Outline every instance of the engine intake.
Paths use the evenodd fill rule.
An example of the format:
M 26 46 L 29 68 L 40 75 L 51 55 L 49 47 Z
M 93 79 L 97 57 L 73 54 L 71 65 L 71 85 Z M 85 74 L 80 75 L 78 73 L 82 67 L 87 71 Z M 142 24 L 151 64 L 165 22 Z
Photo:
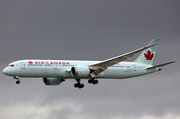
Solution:
M 84 66 L 75 66 L 71 68 L 71 72 L 72 76 L 81 77 L 88 77 L 90 73 L 90 69 L 88 67 Z

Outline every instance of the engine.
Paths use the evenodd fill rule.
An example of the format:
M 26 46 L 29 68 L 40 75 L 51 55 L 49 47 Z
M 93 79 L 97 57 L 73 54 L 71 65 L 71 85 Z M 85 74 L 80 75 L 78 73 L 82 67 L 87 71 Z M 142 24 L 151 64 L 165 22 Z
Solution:
M 76 66 L 71 68 L 71 72 L 72 76 L 81 77 L 88 77 L 90 73 L 90 69 L 88 67 L 84 66 Z
M 58 85 L 65 80 L 58 78 L 43 78 L 44 83 L 47 85 Z

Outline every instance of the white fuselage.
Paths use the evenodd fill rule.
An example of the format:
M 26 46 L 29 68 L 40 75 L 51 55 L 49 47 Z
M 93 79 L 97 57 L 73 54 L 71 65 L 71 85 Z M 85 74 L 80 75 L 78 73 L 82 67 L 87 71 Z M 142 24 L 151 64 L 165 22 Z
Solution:
M 175 61 L 169 62 L 158 65 L 152 66 L 154 59 L 156 51 L 157 44 L 159 44 L 159 39 L 153 39 L 149 44 L 149 45 L 132 51 L 118 56 L 114 57 L 101 61 L 97 61 L 63 60 L 39 60 L 35 59 L 35 60 L 30 59 L 26 60 L 21 60 L 10 63 L 3 71 L 4 75 L 13 76 L 15 80 L 16 79 L 17 79 L 16 84 L 20 84 L 20 80 L 19 79 L 20 77 L 24 77 L 43 78 L 44 83 L 47 85 L 58 85 L 66 79 L 75 79 L 77 83 L 74 84 L 74 87 L 79 89 L 84 87 L 84 84 L 81 83 L 81 79 L 88 79 L 88 83 L 93 85 L 98 84 L 98 78 L 105 79 L 122 79 L 134 77 L 143 75 L 155 72 L 161 70 L 160 66 L 164 66 L 173 63 L 177 62 Z M 133 62 L 124 62 L 128 59 L 129 59 L 139 52 L 142 52 L 137 59 Z
M 89 76 L 85 77 L 76 77 L 72 75 L 71 74 L 71 70 L 70 72 L 71 67 L 80 65 L 87 66 L 91 64 L 99 62 L 100 61 L 86 61 L 66 60 L 19 60 L 21 61 L 17 61 L 10 63 L 10 65 L 3 70 L 3 73 L 10 76 L 27 77 L 44 77 L 59 78 L 63 79 L 74 78 L 72 79 L 79 78 L 87 79 L 91 78 Z M 117 64 L 110 67 L 106 70 L 97 75 L 95 78 L 102 78 L 121 79 L 128 78 L 138 76 L 147 74 L 152 73 L 158 71 L 158 68 L 156 68 L 149 70 L 145 70 L 144 68 L 150 67 L 153 65 L 149 65 L 133 62 L 120 62 L 119 65 Z

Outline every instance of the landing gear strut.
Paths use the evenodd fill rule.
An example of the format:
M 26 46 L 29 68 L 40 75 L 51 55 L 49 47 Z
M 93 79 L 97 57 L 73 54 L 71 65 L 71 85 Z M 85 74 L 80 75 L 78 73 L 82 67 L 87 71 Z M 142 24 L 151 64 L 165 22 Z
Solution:
M 18 80 L 16 82 L 16 84 L 20 84 L 19 76 L 14 76 L 14 79 Z
M 81 84 L 80 80 L 81 81 L 80 79 L 76 79 L 77 83 L 74 84 L 74 87 L 77 88 L 78 87 L 80 89 L 84 87 L 84 84 Z
M 88 83 L 92 83 L 93 85 L 98 84 L 98 80 L 96 80 L 93 78 L 91 79 L 90 80 L 89 78 Z

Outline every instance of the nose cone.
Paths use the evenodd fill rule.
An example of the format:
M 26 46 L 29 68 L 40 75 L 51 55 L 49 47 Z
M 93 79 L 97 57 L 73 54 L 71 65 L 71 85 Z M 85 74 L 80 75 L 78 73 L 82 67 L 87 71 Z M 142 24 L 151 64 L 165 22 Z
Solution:
M 4 73 L 2 74 L 8 75 L 8 71 L 6 67 L 2 72 Z

